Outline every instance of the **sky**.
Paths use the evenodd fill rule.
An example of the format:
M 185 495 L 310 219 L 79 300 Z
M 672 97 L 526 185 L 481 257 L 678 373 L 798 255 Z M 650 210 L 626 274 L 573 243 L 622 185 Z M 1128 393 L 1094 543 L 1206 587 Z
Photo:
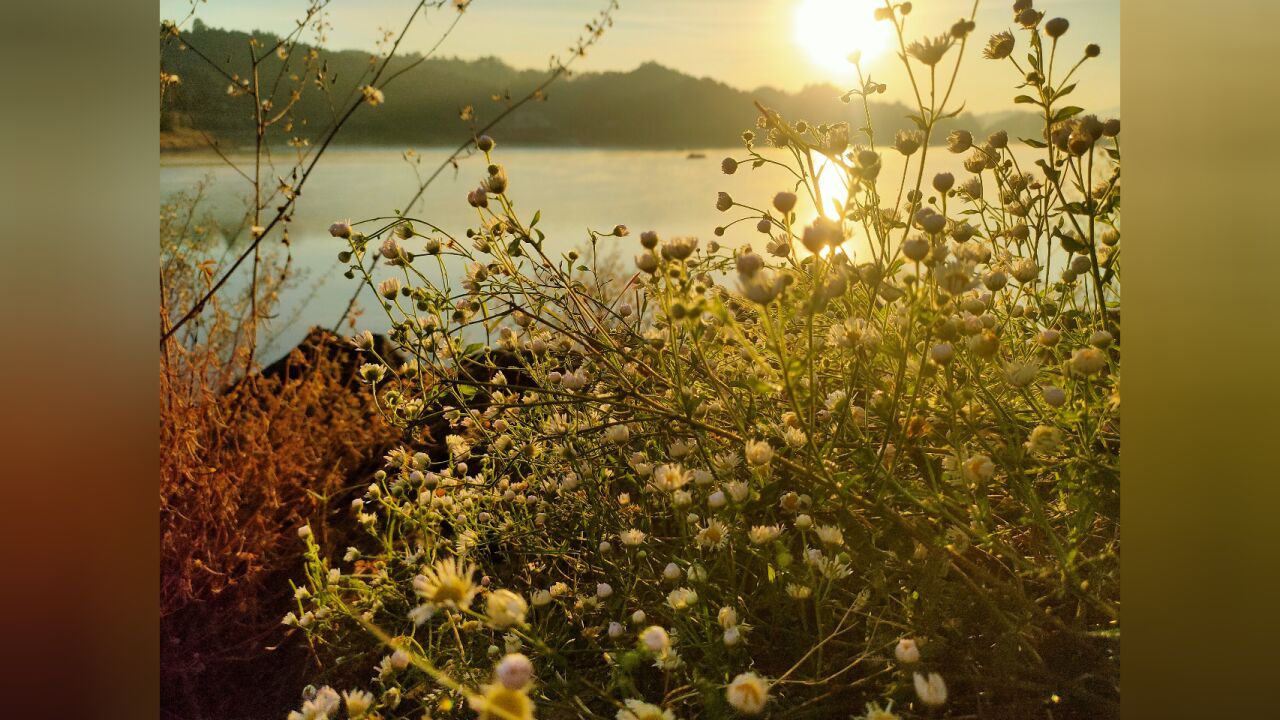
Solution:
M 854 85 L 853 67 L 839 60 L 851 46 L 875 47 L 886 24 L 872 21 L 869 11 L 879 0 L 621 0 L 613 26 L 577 67 L 581 71 L 630 70 L 650 60 L 697 77 L 709 77 L 746 91 L 767 85 L 793 92 L 813 83 L 831 82 L 845 89 Z M 545 68 L 551 55 L 564 52 L 608 0 L 474 0 L 454 32 L 437 54 L 465 58 L 495 56 L 518 68 Z M 1071 102 L 1100 113 L 1119 110 L 1120 0 L 1040 0 L 1036 6 L 1050 16 L 1067 16 L 1072 26 L 1060 41 L 1060 60 L 1074 63 L 1089 42 L 1102 46 L 1102 56 L 1086 63 L 1072 78 L 1080 83 Z M 964 99 L 968 110 L 986 112 L 1011 109 L 1018 77 L 1011 65 L 982 59 L 980 50 L 989 34 L 1014 27 L 1009 0 L 979 0 L 975 31 L 952 96 Z M 332 0 L 327 9 L 329 49 L 373 49 L 383 30 L 400 29 L 417 0 Z M 287 33 L 306 9 L 307 0 L 200 0 L 195 15 L 213 27 Z M 974 7 L 970 0 L 917 0 L 907 22 L 907 41 L 942 33 Z M 912 95 L 900 62 L 890 51 L 864 56 L 863 71 L 889 86 L 886 98 L 906 100 Z M 424 52 L 434 44 L 455 11 L 448 6 L 417 22 L 400 48 Z M 190 0 L 160 0 L 161 19 L 180 19 L 191 9 Z M 1015 58 L 1026 56 L 1025 35 L 1015 30 L 1019 43 Z

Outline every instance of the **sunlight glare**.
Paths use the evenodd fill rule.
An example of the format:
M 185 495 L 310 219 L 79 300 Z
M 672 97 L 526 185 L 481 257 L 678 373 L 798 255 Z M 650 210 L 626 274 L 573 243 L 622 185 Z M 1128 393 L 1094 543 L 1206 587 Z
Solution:
M 855 49 L 860 52 L 864 62 L 878 57 L 888 46 L 891 29 L 890 23 L 875 21 L 874 10 L 880 4 L 873 0 L 802 0 L 795 13 L 795 41 L 808 52 L 812 63 L 833 74 L 833 78 L 846 80 L 855 74 L 848 58 Z

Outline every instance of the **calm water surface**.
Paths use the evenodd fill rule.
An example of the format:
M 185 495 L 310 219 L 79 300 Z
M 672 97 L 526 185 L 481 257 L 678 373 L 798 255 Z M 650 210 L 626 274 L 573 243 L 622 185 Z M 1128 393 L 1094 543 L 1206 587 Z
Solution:
M 719 165 L 726 153 L 742 157 L 742 149 L 706 150 L 704 159 L 688 159 L 686 151 L 498 147 L 494 159 L 506 166 L 510 180 L 509 193 L 526 222 L 537 209 L 542 212 L 538 227 L 547 234 L 546 249 L 550 256 L 587 246 L 587 228 L 608 232 L 617 223 L 631 228 L 630 238 L 605 238 L 601 249 L 614 249 L 627 260 L 639 249 L 638 232 L 651 228 L 663 236 L 692 235 L 711 240 L 714 227 L 742 214 L 740 207 L 725 215 L 714 208 L 718 190 L 728 192 L 738 201 L 763 209 L 777 191 L 792 189 L 794 178 L 782 168 L 768 164 L 754 171 L 743 165 L 733 177 L 722 174 Z M 289 230 L 293 267 L 302 272 L 299 281 L 282 293 L 277 316 L 266 325 L 262 357 L 270 361 L 296 344 L 313 325 L 335 326 L 358 283 L 342 276 L 346 266 L 336 259 L 346 242 L 331 237 L 326 230 L 335 219 L 360 220 L 390 215 L 404 207 L 418 185 L 414 167 L 394 148 L 338 148 L 328 150 L 305 185 Z M 161 201 L 206 181 L 204 209 L 225 227 L 238 227 L 252 190 L 242 177 L 214 154 L 164 155 L 160 170 Z M 459 238 L 476 219 L 464 196 L 486 174 L 482 158 L 472 158 L 441 174 L 407 215 L 430 221 Z M 371 290 L 360 293 L 358 328 L 384 332 L 389 325 Z M 763 252 L 763 238 L 749 220 L 729 228 L 721 242 L 732 247 L 749 241 Z M 930 172 L 946 170 L 963 179 L 962 156 L 934 147 L 929 156 Z M 903 158 L 890 149 L 880 178 L 884 193 L 897 186 Z M 418 171 L 425 177 L 451 151 L 425 148 Z M 231 155 L 232 160 L 252 169 L 252 157 Z M 814 217 L 812 206 L 799 210 L 801 221 Z M 279 245 L 279 228 L 264 242 Z M 247 271 L 234 282 L 247 283 Z

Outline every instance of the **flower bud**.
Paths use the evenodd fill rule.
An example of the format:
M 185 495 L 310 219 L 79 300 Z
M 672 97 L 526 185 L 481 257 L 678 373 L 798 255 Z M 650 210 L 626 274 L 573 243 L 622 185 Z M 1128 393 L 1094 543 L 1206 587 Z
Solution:
M 518 690 L 527 686 L 532 679 L 533 667 L 528 657 L 519 653 L 512 653 L 504 657 L 496 667 L 495 673 L 500 683 L 509 690 Z
M 955 179 L 951 173 L 946 172 L 942 172 L 935 175 L 932 182 L 934 189 L 940 193 L 946 193 L 953 187 Z
M 1007 147 L 1008 143 L 1008 133 L 1004 130 L 999 130 L 989 135 L 987 142 L 995 149 L 1003 149 Z
M 777 210 L 785 215 L 793 210 L 797 201 L 797 197 L 794 193 L 788 192 L 778 192 L 773 199 L 773 205 Z
M 724 212 L 730 209 L 734 203 L 732 198 L 727 192 L 720 191 L 717 196 L 716 206 L 717 210 Z
M 352 232 L 352 228 L 349 220 L 347 221 L 337 221 L 332 224 L 329 229 L 331 236 L 346 239 L 350 239 Z
M 476 147 L 482 152 L 488 153 L 495 147 L 496 143 L 494 139 L 487 135 L 481 135 L 476 141 Z
M 1069 20 L 1060 17 L 1052 19 L 1045 23 L 1044 30 L 1048 36 L 1055 39 L 1061 37 L 1069 29 Z
M 1041 386 L 1041 392 L 1042 396 L 1046 403 L 1053 407 L 1060 407 L 1065 404 L 1066 398 L 1065 392 L 1062 388 L 1055 386 Z
M 919 236 L 912 236 L 902 243 L 903 254 L 909 259 L 916 262 L 920 262 L 928 255 L 930 248 L 930 244 L 928 240 Z
M 734 174 L 738 168 L 738 161 L 731 157 L 727 157 L 722 160 L 721 167 L 723 173 L 729 175 Z
M 643 272 L 652 274 L 658 269 L 658 259 L 652 252 L 646 252 L 636 255 L 635 260 L 637 267 Z
M 954 351 L 952 345 L 946 342 L 935 344 L 930 350 L 930 356 L 933 361 L 939 364 L 948 364 L 954 358 Z

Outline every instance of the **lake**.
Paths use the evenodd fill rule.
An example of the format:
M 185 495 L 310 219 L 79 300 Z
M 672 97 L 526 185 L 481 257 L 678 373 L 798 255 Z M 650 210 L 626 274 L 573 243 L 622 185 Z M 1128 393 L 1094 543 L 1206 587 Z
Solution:
M 723 175 L 719 165 L 725 155 L 744 156 L 742 148 L 705 150 L 705 158 L 689 159 L 687 151 L 560 148 L 510 148 L 498 146 L 493 159 L 506 166 L 510 180 L 509 195 L 526 222 L 540 209 L 539 227 L 548 235 L 545 247 L 550 257 L 587 246 L 587 228 L 607 232 L 618 223 L 629 226 L 631 237 L 603 239 L 601 247 L 628 259 L 639 250 L 638 233 L 651 228 L 662 236 L 693 235 L 709 241 L 716 226 L 745 213 L 740 207 L 724 214 L 714 208 L 718 191 L 726 191 L 740 202 L 764 209 L 777 191 L 792 189 L 793 177 L 783 169 L 769 164 L 753 171 L 744 165 L 732 176 Z M 330 148 L 304 186 L 289 231 L 293 268 L 303 271 L 299 282 L 281 294 L 277 317 L 266 325 L 260 357 L 269 362 L 291 348 L 315 325 L 335 327 L 358 283 L 343 277 L 345 266 L 336 257 L 347 245 L 327 233 L 334 219 L 360 220 L 395 214 L 419 186 L 415 169 L 425 178 L 452 150 L 438 147 L 418 150 L 419 166 L 406 161 L 402 150 L 391 148 Z M 204 208 L 224 227 L 238 227 L 253 189 L 241 175 L 212 153 L 163 154 L 160 169 L 161 201 L 207 180 Z M 460 238 L 477 216 L 464 197 L 486 173 L 482 156 L 461 161 L 459 170 L 446 169 L 407 215 L 430 221 Z M 357 328 L 385 332 L 389 324 L 371 290 L 361 291 Z M 763 238 L 750 220 L 731 227 L 719 242 L 732 247 L 748 242 L 763 253 Z M 929 154 L 930 172 L 946 170 L 963 179 L 962 156 L 933 147 Z M 891 149 L 884 154 L 881 182 L 887 195 L 902 171 L 902 156 Z M 252 156 L 232 153 L 230 159 L 252 169 Z M 815 214 L 811 205 L 798 209 L 801 221 L 811 220 Z M 279 245 L 279 227 L 263 243 Z M 238 282 L 243 288 L 250 263 L 246 262 Z M 281 150 L 277 157 L 288 158 L 290 151 Z M 236 242 L 244 243 L 247 229 Z M 408 242 L 410 251 L 422 249 Z

